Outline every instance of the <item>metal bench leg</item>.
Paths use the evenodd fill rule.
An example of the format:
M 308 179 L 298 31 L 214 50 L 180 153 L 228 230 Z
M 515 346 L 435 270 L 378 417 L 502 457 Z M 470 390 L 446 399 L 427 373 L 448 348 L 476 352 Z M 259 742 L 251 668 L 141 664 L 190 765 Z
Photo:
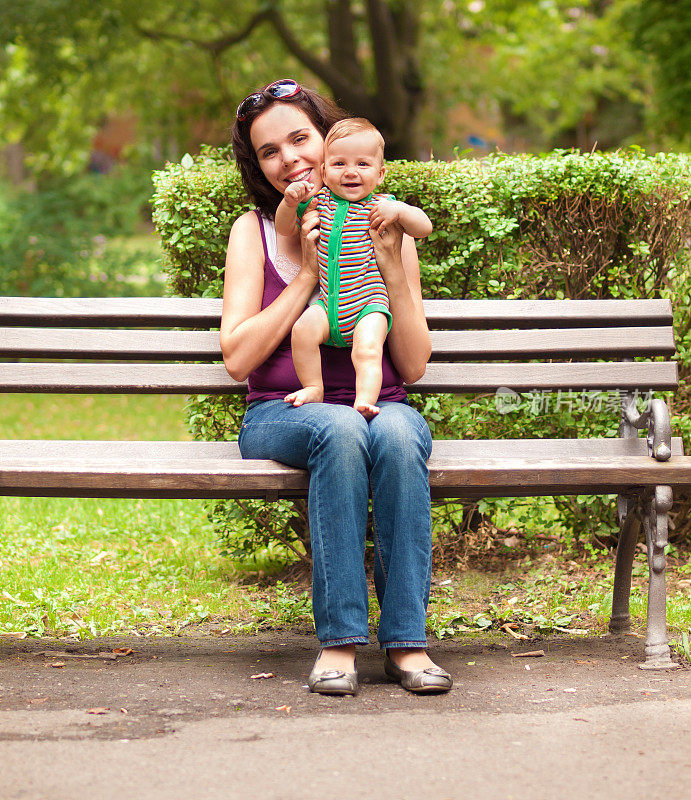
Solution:
M 641 526 L 639 499 L 620 496 L 618 500 L 620 525 L 620 533 L 616 553 L 615 570 L 612 607 L 612 613 L 609 625 L 609 631 L 613 634 L 621 634 L 627 632 L 630 628 L 630 596 L 632 569 L 636 545 L 639 537 Z
M 649 570 L 649 581 L 647 615 L 647 627 L 645 653 L 646 661 L 638 666 L 643 669 L 661 669 L 678 667 L 670 658 L 666 624 L 665 547 L 668 541 L 668 519 L 667 512 L 672 508 L 672 491 L 670 486 L 656 486 L 653 492 L 646 493 L 643 507 L 644 513 L 643 520 L 646 536 Z

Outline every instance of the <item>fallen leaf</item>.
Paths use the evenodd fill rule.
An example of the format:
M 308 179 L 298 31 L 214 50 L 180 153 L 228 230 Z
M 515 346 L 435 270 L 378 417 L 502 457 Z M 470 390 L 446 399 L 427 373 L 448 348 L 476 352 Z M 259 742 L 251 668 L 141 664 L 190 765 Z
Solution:
M 51 663 L 49 666 L 53 668 L 60 668 L 65 666 L 65 662 L 63 661 L 58 661 Z
M 108 713 L 110 710 L 110 708 L 104 707 L 97 707 L 86 710 L 86 714 L 101 715 Z
M 131 648 L 116 647 L 111 651 L 117 656 L 127 656 L 134 653 L 134 650 Z
M 534 658 L 541 657 L 545 656 L 545 651 L 541 649 L 540 650 L 530 651 L 515 653 L 511 653 L 512 657 L 519 658 Z
M 283 711 L 288 714 L 290 713 L 292 707 L 289 705 L 281 705 L 283 706 L 276 707 L 275 710 L 278 711 Z
M 260 673 L 249 676 L 252 680 L 261 679 L 269 679 L 275 677 L 274 673 L 271 672 L 267 673 Z
M 1 632 L 0 637 L 10 638 L 15 639 L 23 639 L 27 637 L 27 632 Z
M 32 704 L 40 704 L 45 702 L 49 699 L 47 697 L 43 697 L 41 698 L 33 698 L 29 699 L 29 703 Z
M 577 660 L 576 663 L 579 664 L 587 664 L 591 663 L 594 664 L 598 663 L 597 659 L 588 659 L 586 660 Z

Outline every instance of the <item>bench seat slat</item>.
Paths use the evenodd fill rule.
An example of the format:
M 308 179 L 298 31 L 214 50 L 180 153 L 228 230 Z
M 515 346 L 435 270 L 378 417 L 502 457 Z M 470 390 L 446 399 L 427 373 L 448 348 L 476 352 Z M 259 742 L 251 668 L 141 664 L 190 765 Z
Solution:
M 271 461 L 210 457 L 191 459 L 155 456 L 155 460 L 146 459 L 142 450 L 136 459 L 101 451 L 100 457 L 93 452 L 93 443 L 86 443 L 89 454 L 80 451 L 80 442 L 72 442 L 71 457 L 63 457 L 57 452 L 41 458 L 21 456 L 5 457 L 0 475 L 0 495 L 50 496 L 54 495 L 117 497 L 255 497 L 267 496 L 304 497 L 308 488 L 307 472 Z M 477 452 L 486 443 L 477 441 L 476 457 L 460 457 L 443 453 L 444 448 L 436 448 L 429 461 L 430 485 L 435 496 L 510 496 L 566 494 L 587 492 L 601 494 L 620 492 L 637 487 L 665 484 L 675 486 L 691 483 L 691 458 L 675 454 L 668 462 L 658 462 L 646 455 L 600 454 L 597 459 L 586 456 L 522 457 L 516 456 L 488 457 Z M 592 440 L 596 451 L 600 451 L 603 440 Z
M 236 441 L 154 441 L 52 440 L 13 440 L 0 440 L 0 471 L 10 463 L 27 463 L 29 459 L 34 460 L 104 460 L 117 459 L 123 462 L 150 463 L 158 459 L 170 462 L 177 460 L 185 464 L 194 461 L 236 460 L 241 458 L 239 447 Z M 432 455 L 436 458 L 468 459 L 535 458 L 542 459 L 647 456 L 647 443 L 645 438 L 549 439 L 434 440 Z M 681 437 L 672 437 L 672 455 L 684 455 Z
M 639 325 L 653 326 L 670 325 L 672 321 L 671 302 L 667 299 L 631 300 L 423 300 L 429 326 L 456 329 L 460 328 L 543 327 L 549 328 L 628 326 L 634 321 Z M 222 300 L 210 298 L 42 298 L 1 297 L 0 302 L 0 326 L 82 327 L 107 326 L 132 327 L 219 327 Z
M 672 327 L 611 327 L 609 328 L 514 330 L 431 331 L 432 358 L 438 360 L 447 358 L 494 359 L 531 358 L 592 358 L 608 356 L 614 358 L 671 355 L 676 351 Z M 183 360 L 221 360 L 219 333 L 215 331 L 89 330 L 79 329 L 10 328 L 0 328 L 0 356 L 11 358 L 111 359 L 130 360 L 144 359 Z
M 493 363 L 487 364 L 465 363 L 430 363 L 422 380 L 406 388 L 414 392 L 491 392 L 500 387 L 508 387 L 517 391 L 585 389 L 663 390 L 676 388 L 678 382 L 676 362 L 578 363 Z M 239 394 L 247 391 L 246 384 L 233 381 L 222 364 L 48 363 L 4 363 L 0 383 L 0 392 L 95 393 Z

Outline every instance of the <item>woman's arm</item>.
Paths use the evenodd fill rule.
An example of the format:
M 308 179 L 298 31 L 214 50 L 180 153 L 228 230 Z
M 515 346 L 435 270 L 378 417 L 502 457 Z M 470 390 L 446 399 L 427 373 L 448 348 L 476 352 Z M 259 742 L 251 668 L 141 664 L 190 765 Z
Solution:
M 376 261 L 387 288 L 393 322 L 387 339 L 391 356 L 397 370 L 406 383 L 412 383 L 423 377 L 431 352 L 431 343 L 422 301 L 418 258 L 414 240 L 404 234 L 399 224 L 393 226 L 370 232 L 374 243 Z
M 237 219 L 231 229 L 226 259 L 220 340 L 224 363 L 229 374 L 236 380 L 245 380 L 249 374 L 266 360 L 290 331 L 293 325 L 304 309 L 317 283 L 317 271 L 315 242 L 318 235 L 318 215 L 306 214 L 302 224 L 303 265 L 297 276 L 269 306 L 261 310 L 264 282 L 264 256 L 259 225 L 256 215 L 250 212 Z

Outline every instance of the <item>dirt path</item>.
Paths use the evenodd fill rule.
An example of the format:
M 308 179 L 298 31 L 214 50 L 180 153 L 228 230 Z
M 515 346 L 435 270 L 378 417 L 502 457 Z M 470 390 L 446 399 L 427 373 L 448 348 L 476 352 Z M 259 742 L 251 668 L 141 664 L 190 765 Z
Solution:
M 448 696 L 415 697 L 383 677 L 381 654 L 372 646 L 359 653 L 360 694 L 355 698 L 327 698 L 308 693 L 304 685 L 315 654 L 313 637 L 270 633 L 252 638 L 101 639 L 79 644 L 52 640 L 0 640 L 0 799 L 21 798 L 219 797 L 308 798 L 319 796 L 365 798 L 557 798 L 686 798 L 691 780 L 691 668 L 646 673 L 636 668 L 643 649 L 641 638 L 553 638 L 500 646 L 443 641 L 432 646 L 433 657 L 453 674 L 457 682 Z M 512 652 L 544 649 L 540 658 L 514 658 Z M 135 652 L 115 656 L 114 647 Z M 274 677 L 251 679 L 262 672 Z

